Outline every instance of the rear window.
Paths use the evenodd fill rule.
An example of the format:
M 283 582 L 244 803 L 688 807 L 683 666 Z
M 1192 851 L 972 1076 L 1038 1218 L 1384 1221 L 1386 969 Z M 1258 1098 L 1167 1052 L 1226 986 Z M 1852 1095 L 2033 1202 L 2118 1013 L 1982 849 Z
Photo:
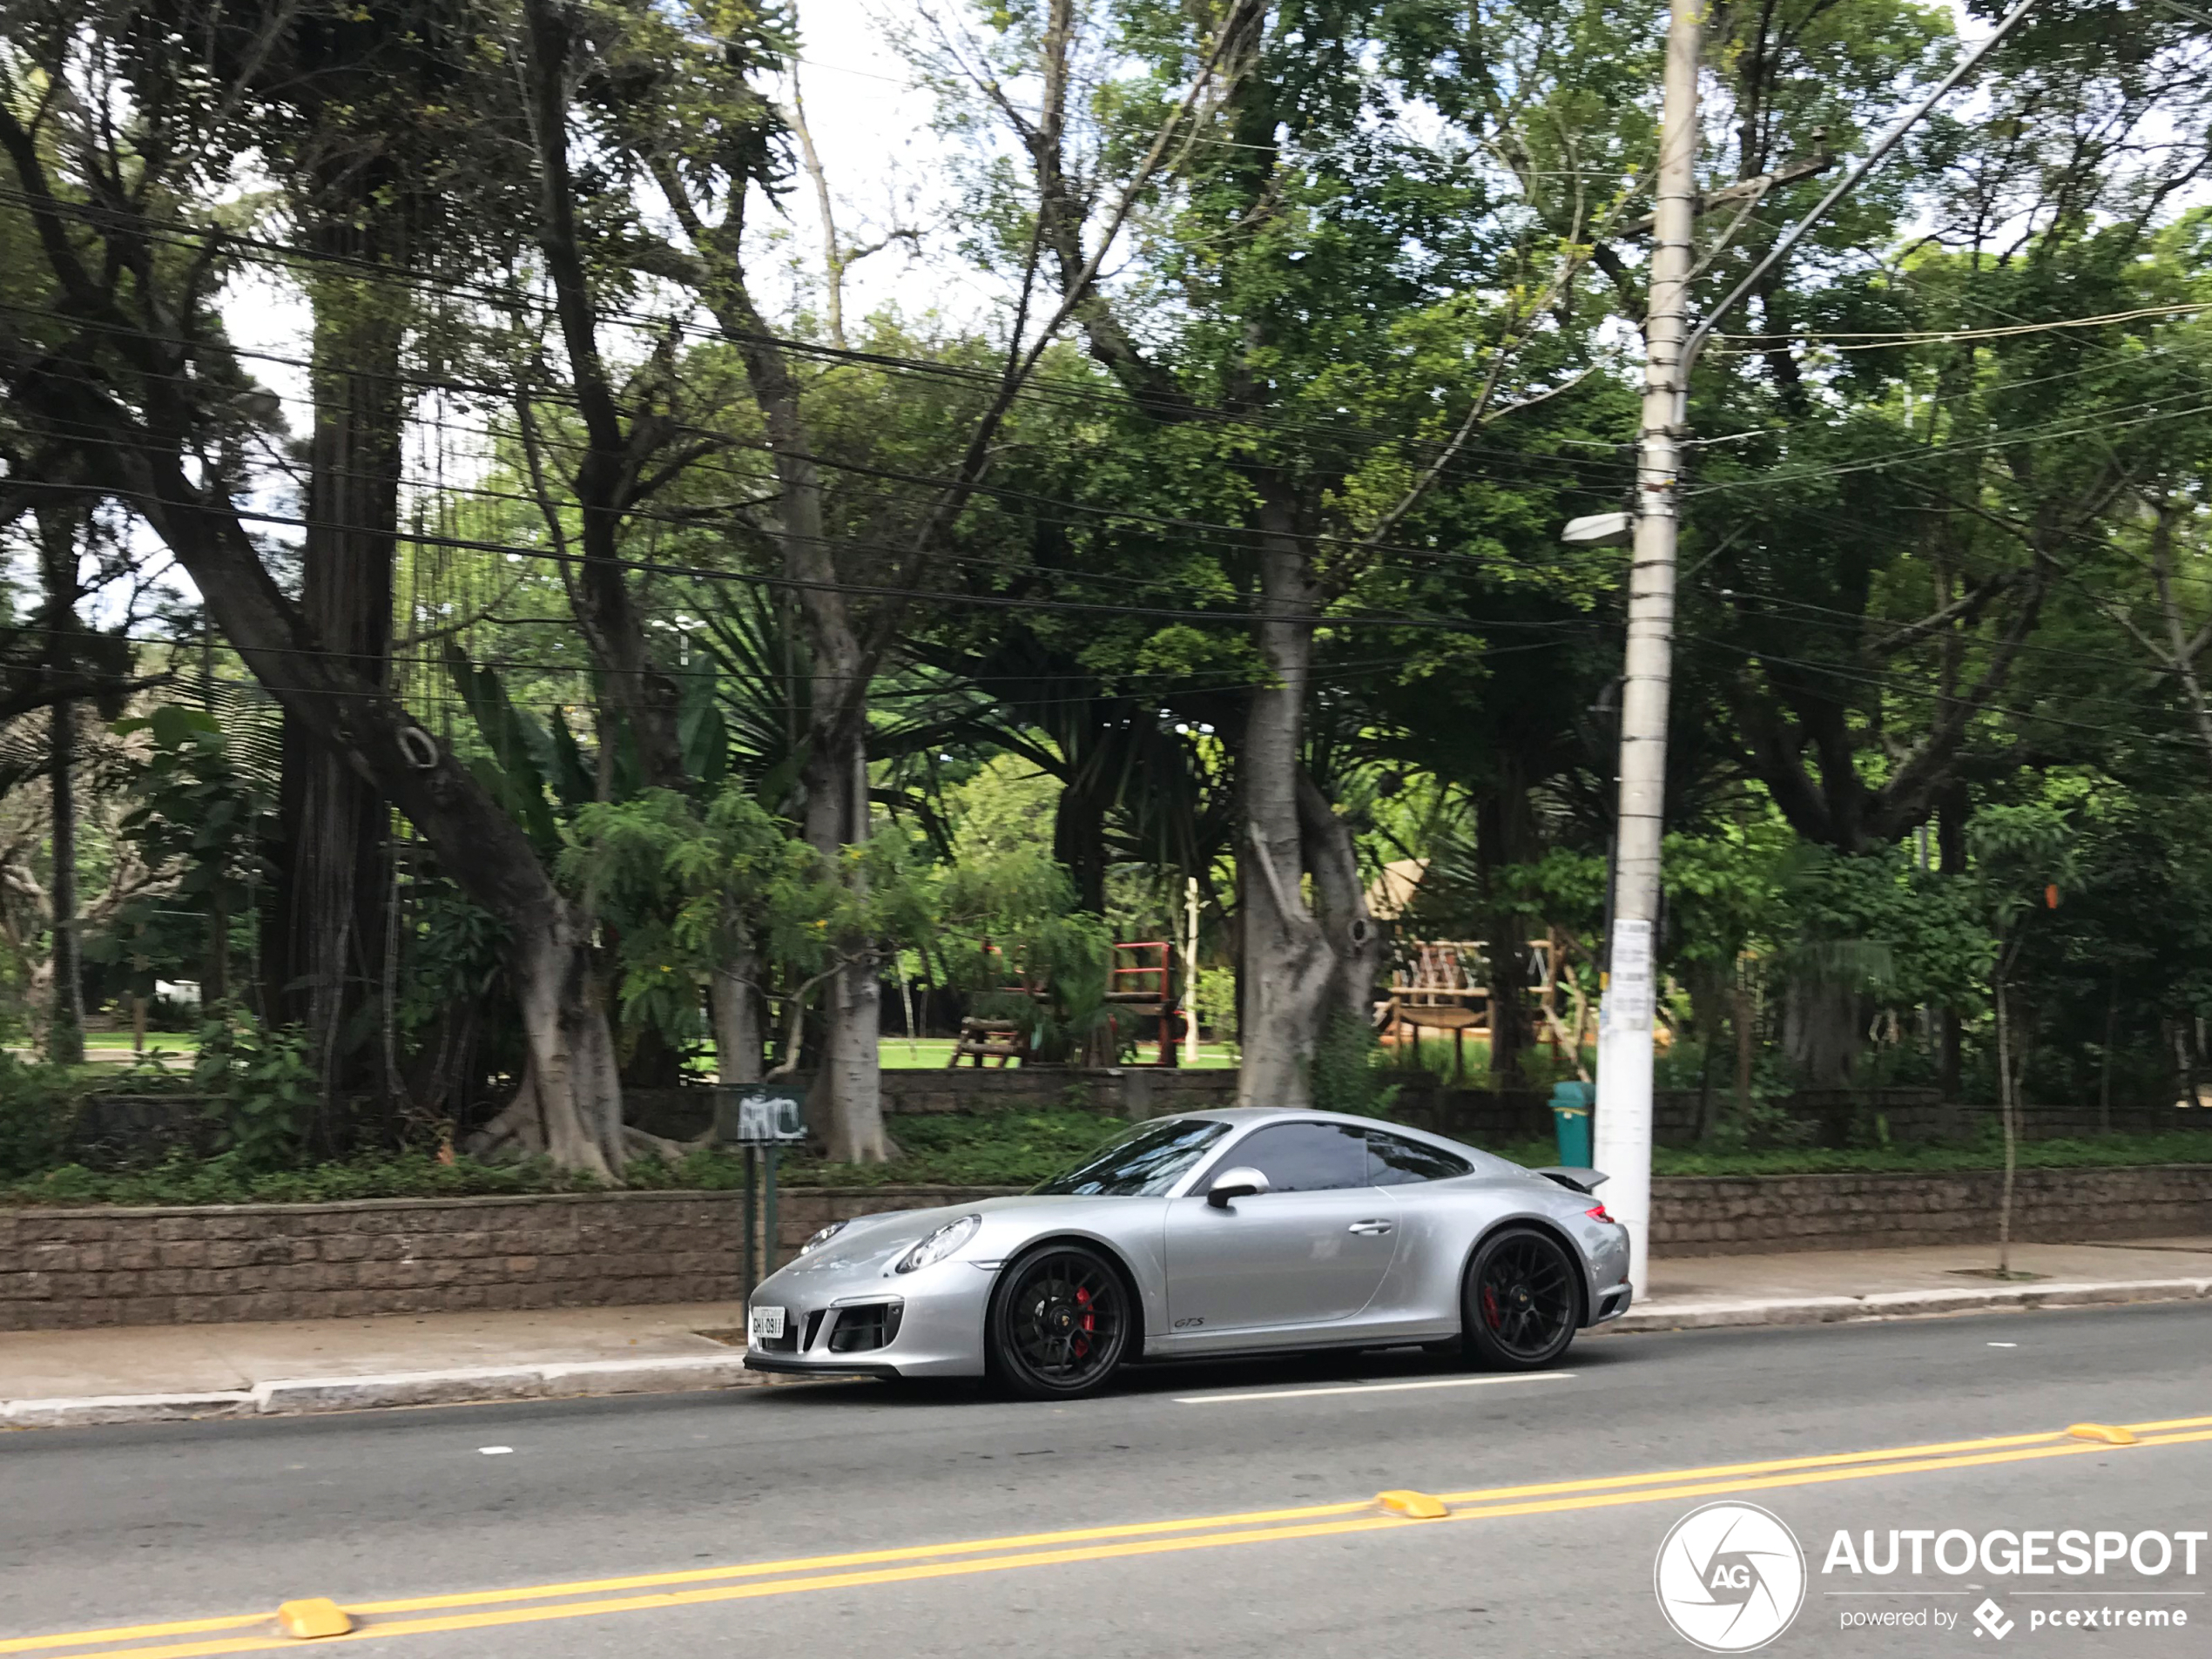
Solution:
M 1446 1151 L 1387 1133 L 1372 1130 L 1367 1135 L 1369 1184 L 1383 1187 L 1452 1178 L 1473 1173 L 1473 1166 L 1467 1161 Z
M 1160 1196 L 1229 1131 L 1229 1124 L 1216 1120 L 1170 1119 L 1148 1123 L 1060 1177 L 1050 1179 L 1032 1190 L 1040 1195 L 1096 1196 Z

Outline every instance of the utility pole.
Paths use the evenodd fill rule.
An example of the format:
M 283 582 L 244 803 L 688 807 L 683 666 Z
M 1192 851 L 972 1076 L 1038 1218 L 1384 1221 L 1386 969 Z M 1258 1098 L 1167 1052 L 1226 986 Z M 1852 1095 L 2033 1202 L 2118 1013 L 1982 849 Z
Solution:
M 1671 0 L 1666 54 L 1635 495 L 1622 713 L 1614 910 L 1607 987 L 1600 1017 L 1595 1163 L 1612 1177 L 1603 1194 L 1608 1210 L 1629 1230 L 1633 1292 L 1642 1298 L 1648 1285 L 1653 1100 L 1653 1022 L 1656 995 L 1655 935 L 1658 917 L 1677 535 L 1676 498 L 1684 346 L 1697 192 L 1698 81 L 1704 0 Z
M 1622 702 L 1618 814 L 1608 984 L 1601 1009 L 1594 1161 L 1608 1177 L 1605 1205 L 1630 1233 L 1630 1278 L 1636 1299 L 1648 1294 L 1653 1105 L 1653 1031 L 1678 522 L 1676 483 L 1690 368 L 1716 326 L 1835 205 L 1885 158 L 1908 131 L 2022 23 L 2039 0 L 2019 3 L 1802 218 L 1789 229 L 1693 331 L 1687 330 L 1688 284 L 1693 266 L 1699 68 L 1703 0 L 1670 0 L 1646 339 L 1647 354 L 1632 525 L 1622 526 L 1619 515 L 1595 516 L 1570 523 L 1563 537 L 1572 544 L 1615 544 L 1623 528 L 1632 530 L 1632 555 Z

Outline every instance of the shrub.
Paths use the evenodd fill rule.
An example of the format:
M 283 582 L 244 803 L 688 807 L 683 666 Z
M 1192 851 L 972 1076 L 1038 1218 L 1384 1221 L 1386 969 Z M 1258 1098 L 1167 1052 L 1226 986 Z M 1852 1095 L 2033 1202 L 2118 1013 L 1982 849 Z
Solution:
M 1339 1013 L 1332 1020 L 1317 1046 L 1310 1073 L 1313 1102 L 1318 1109 L 1387 1118 L 1401 1086 L 1386 1082 L 1382 1049 L 1372 1026 Z
M 304 1032 L 297 1026 L 265 1028 L 250 1012 L 232 1004 L 219 1008 L 201 1030 L 193 1075 L 198 1086 L 218 1102 L 224 1151 L 245 1169 L 269 1170 L 291 1163 L 297 1158 L 315 1104 L 316 1082 Z
M 65 1151 L 76 1104 L 66 1073 L 58 1069 L 19 1062 L 12 1055 L 0 1051 L 0 1180 L 16 1180 L 54 1166 Z

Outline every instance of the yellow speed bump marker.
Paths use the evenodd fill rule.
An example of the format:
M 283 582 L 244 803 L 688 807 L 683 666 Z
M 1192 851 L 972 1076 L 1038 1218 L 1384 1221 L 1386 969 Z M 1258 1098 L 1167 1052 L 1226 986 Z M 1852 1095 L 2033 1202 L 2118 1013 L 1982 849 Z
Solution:
M 1413 1519 L 1432 1519 L 1447 1518 L 1451 1511 L 1440 1499 L 1432 1494 L 1410 1489 L 1394 1489 L 1377 1494 L 1377 1501 L 1386 1510 Z
M 2070 1426 L 2066 1432 L 2070 1437 L 2117 1446 L 2128 1446 L 2137 1444 L 2137 1436 L 2124 1427 L 2096 1423 L 2081 1423 Z
M 286 1602 L 278 1609 L 278 1625 L 285 1635 L 305 1639 L 345 1635 L 354 1629 L 351 1618 L 329 1598 L 310 1598 Z

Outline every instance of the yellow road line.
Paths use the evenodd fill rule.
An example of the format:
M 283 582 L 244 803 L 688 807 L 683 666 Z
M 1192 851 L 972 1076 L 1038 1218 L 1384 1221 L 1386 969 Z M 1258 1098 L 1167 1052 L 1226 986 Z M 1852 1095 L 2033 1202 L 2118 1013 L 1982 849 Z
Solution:
M 1368 1503 L 1359 1502 L 1026 1535 L 479 1593 L 348 1605 L 354 1615 L 469 1607 L 478 1611 L 376 1624 L 317 1645 L 587 1616 L 1286 1540 L 1372 1532 L 1424 1523 L 1367 1514 Z M 1446 1494 L 1458 1505 L 1450 1519 L 1468 1520 L 1564 1512 L 2089 1454 L 2111 1455 L 2114 1449 L 2051 1433 L 1918 1447 Z M 23 1652 L 232 1629 L 268 1621 L 257 1615 L 15 1640 L 0 1645 L 0 1651 Z M 288 1639 L 258 1633 L 219 1641 L 105 1649 L 75 1659 L 178 1659 L 270 1650 L 293 1645 Z M 806 1575 L 523 1608 L 500 1603 L 780 1574 Z M 2212 1440 L 2209 1428 L 2143 1440 L 2134 1450 Z M 894 1562 L 908 1564 L 825 1574 L 814 1569 Z M 2202 1418 L 2171 1420 L 2175 1428 L 2212 1422 Z M 985 1555 L 984 1559 L 922 1560 L 948 1555 Z
M 226 1615 L 156 1624 L 115 1627 L 53 1635 L 0 1639 L 0 1654 L 33 1652 L 64 1647 L 81 1646 L 98 1642 L 121 1642 L 171 1635 L 180 1635 L 238 1629 L 273 1620 L 273 1611 L 255 1614 Z

